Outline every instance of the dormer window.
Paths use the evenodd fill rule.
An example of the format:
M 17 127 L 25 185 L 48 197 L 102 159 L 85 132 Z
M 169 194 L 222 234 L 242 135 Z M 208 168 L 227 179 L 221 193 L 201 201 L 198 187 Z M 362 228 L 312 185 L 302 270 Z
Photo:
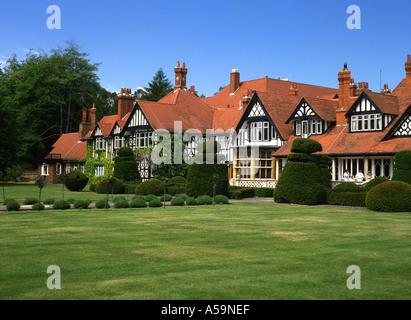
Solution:
M 304 138 L 306 138 L 311 135 L 318 135 L 323 133 L 323 123 L 321 119 L 311 119 L 309 120 L 299 120 L 295 121 L 295 135 L 297 136 L 301 136 Z
M 269 141 L 270 139 L 270 132 L 269 128 L 270 128 L 268 120 L 263 122 L 252 122 L 250 128 L 250 137 L 252 142 Z
M 381 114 L 365 114 L 361 115 L 355 115 L 351 116 L 351 131 L 354 132 L 373 131 L 377 131 L 382 130 L 382 118 Z

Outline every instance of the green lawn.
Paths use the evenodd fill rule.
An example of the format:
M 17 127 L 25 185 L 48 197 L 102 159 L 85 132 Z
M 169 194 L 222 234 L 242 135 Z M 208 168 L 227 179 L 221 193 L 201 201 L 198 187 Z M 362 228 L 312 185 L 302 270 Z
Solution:
M 411 215 L 407 213 L 377 213 L 365 210 L 268 204 L 235 203 L 227 206 L 174 207 L 138 209 L 82 210 L 0 213 L 0 299 L 411 299 Z M 361 290 L 349 290 L 346 286 L 347 277 L 346 270 L 349 265 L 358 265 L 361 269 Z M 57 265 L 61 268 L 62 290 L 48 290 L 46 284 L 49 275 L 46 271 L 49 265 Z M 73 197 L 79 199 L 80 193 Z

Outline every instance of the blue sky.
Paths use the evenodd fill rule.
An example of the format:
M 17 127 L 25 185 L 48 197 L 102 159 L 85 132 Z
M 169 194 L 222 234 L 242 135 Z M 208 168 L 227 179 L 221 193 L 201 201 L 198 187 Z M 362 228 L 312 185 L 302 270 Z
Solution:
M 382 72 L 382 84 L 387 83 L 392 90 L 405 76 L 404 65 L 407 54 L 411 54 L 410 20 L 411 1 L 374 1 L 358 0 L 344 1 L 303 0 L 283 1 L 268 0 L 242 1 L 238 0 L 144 1 L 108 0 L 104 1 L 90 0 L 2 0 L 2 9 L 0 13 L 0 61 L 6 60 L 14 52 L 22 59 L 28 49 L 47 51 L 70 40 L 76 41 L 94 62 L 101 62 L 98 73 L 101 85 L 110 90 L 118 91 L 123 87 L 135 89 L 146 85 L 161 66 L 170 80 L 174 79 L 174 67 L 177 61 L 185 62 L 188 69 L 187 86 L 195 85 L 197 92 L 212 96 L 220 86 L 229 85 L 229 74 L 232 68 L 239 68 L 241 80 L 249 80 L 263 77 L 288 78 L 293 81 L 333 87 L 338 87 L 337 74 L 346 61 L 356 82 L 368 82 L 371 89 L 378 92 L 380 85 L 380 68 Z M 49 5 L 58 5 L 61 10 L 61 30 L 48 30 L 46 23 L 49 16 L 46 11 Z M 350 15 L 346 13 L 348 5 L 358 5 L 361 10 L 361 30 L 351 30 L 347 28 L 346 22 Z

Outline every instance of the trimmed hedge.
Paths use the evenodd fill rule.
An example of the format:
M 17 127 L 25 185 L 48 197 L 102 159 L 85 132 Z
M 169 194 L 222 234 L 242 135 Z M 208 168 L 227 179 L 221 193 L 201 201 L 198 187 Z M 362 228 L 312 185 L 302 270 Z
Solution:
M 171 205 L 174 206 L 183 206 L 185 203 L 184 199 L 177 197 L 173 198 L 171 201 Z
M 130 205 L 128 201 L 124 200 L 118 200 L 118 201 L 114 203 L 114 207 L 117 208 L 130 208 Z
M 45 208 L 44 204 L 38 202 L 32 205 L 32 210 L 44 210 Z
M 255 191 L 255 196 L 260 197 L 270 197 L 272 198 L 274 194 L 274 189 L 272 188 L 256 188 Z
M 159 207 L 163 206 L 163 204 L 160 200 L 156 199 L 153 200 L 148 203 L 149 208 L 150 207 Z
M 361 207 L 365 207 L 365 204 L 366 192 L 342 192 L 328 191 L 327 194 L 327 203 L 331 205 L 353 206 Z
M 151 194 L 146 196 L 145 195 L 144 199 L 147 203 L 148 202 L 155 200 L 158 200 L 158 197 L 154 195 Z
M 25 205 L 32 205 L 38 202 L 39 201 L 38 197 L 37 199 L 33 197 L 28 197 L 30 198 L 26 198 L 23 203 Z
M 213 199 L 209 196 L 206 195 L 198 197 L 197 202 L 198 205 L 211 205 L 213 203 Z
M 241 200 L 243 199 L 242 194 L 243 193 L 239 190 L 233 190 L 235 191 L 231 191 L 230 194 L 230 198 L 233 199 L 237 200 Z
M 63 210 L 70 209 L 70 205 L 67 201 L 63 200 L 57 200 L 53 205 L 53 209 L 59 210 Z
M 224 164 L 197 164 L 193 163 L 195 164 L 190 165 L 187 175 L 187 179 L 186 190 L 187 195 L 193 197 L 197 197 L 203 195 L 207 195 L 212 196 L 213 194 L 214 178 L 213 180 L 214 175 L 218 175 L 216 186 L 216 194 L 220 194 L 224 195 L 229 196 L 228 167 Z
M 66 200 L 69 204 L 74 204 L 74 203 L 76 200 L 77 199 L 70 198 Z
M 287 162 L 277 183 L 274 193 L 274 200 L 279 203 L 291 203 L 311 205 L 326 203 L 326 194 L 324 185 L 322 179 L 322 170 L 317 164 L 308 162 L 307 163 L 295 162 Z
M 125 191 L 123 192 L 126 194 L 134 194 L 136 193 L 136 189 L 138 185 L 139 184 L 129 184 L 125 183 L 124 186 Z
M 196 199 L 192 197 L 188 197 L 185 201 L 186 203 L 186 205 L 191 206 L 199 205 L 198 204 Z
M 141 182 L 141 177 L 139 171 L 138 165 L 135 159 L 132 149 L 128 147 L 122 147 L 117 150 L 116 156 L 114 160 L 114 169 L 113 176 L 123 181 L 128 182 Z
M 401 151 L 397 153 L 394 157 L 394 168 L 392 180 L 395 181 L 402 181 L 411 184 L 411 151 L 406 150 L 408 151 Z
M 185 192 L 186 184 L 187 180 L 183 177 L 179 176 L 174 176 L 176 177 L 172 177 L 168 182 L 167 189 L 169 193 L 170 194 L 174 196 L 180 193 L 184 193 Z
M 228 197 L 227 197 L 223 195 L 218 195 L 216 196 L 215 197 L 215 203 L 218 204 L 229 204 L 229 200 Z
M 178 194 L 174 196 L 179 197 L 185 200 L 188 198 L 188 195 L 184 193 L 180 193 L 182 194 Z
M 380 176 L 379 177 L 375 177 L 375 178 L 371 180 L 362 187 L 362 188 L 364 191 L 368 191 L 375 186 L 381 183 L 389 181 L 390 180 L 384 177 Z
M 6 206 L 7 211 L 18 211 L 20 209 L 20 205 L 19 204 L 16 200 L 12 199 L 5 199 L 8 200 Z
M 92 184 L 89 186 L 89 190 L 93 192 L 97 192 L 96 191 L 97 184 Z
M 112 194 L 110 193 L 117 194 L 124 194 L 125 188 L 123 182 L 117 178 L 111 177 L 112 178 L 107 178 L 102 180 L 96 187 L 96 192 L 99 194 Z
M 405 182 L 401 181 L 389 181 L 379 184 L 368 191 L 365 202 L 366 206 L 371 210 L 375 211 L 392 212 L 411 212 L 411 185 Z
M 55 200 L 55 199 L 48 198 L 43 201 L 45 205 L 46 204 L 54 204 Z
M 124 196 L 118 196 L 114 197 L 113 201 L 114 203 L 118 201 L 125 200 L 126 200 Z
M 74 170 L 65 176 L 64 183 L 68 190 L 73 191 L 81 191 L 86 187 L 89 180 L 87 176 L 80 171 L 78 170 Z
M 151 194 L 159 196 L 163 194 L 164 194 L 164 183 L 161 181 L 157 179 L 151 179 L 144 182 L 143 182 L 136 187 L 135 193 L 141 195 L 149 195 Z
M 133 208 L 146 208 L 147 206 L 147 204 L 145 200 L 141 198 L 137 198 L 133 200 L 130 203 L 130 207 Z
M 74 207 L 78 209 L 87 209 L 89 207 L 90 203 L 88 200 L 78 200 L 74 202 Z
M 294 140 L 292 145 L 291 152 L 296 153 L 302 153 L 309 154 L 322 151 L 322 145 L 318 142 L 312 139 L 306 138 L 298 138 Z
M 4 200 L 6 201 L 2 202 L 4 203 L 2 204 L 7 206 L 7 204 L 11 201 L 13 201 L 18 202 L 14 199 L 12 198 L 8 198 Z
M 342 182 L 334 187 L 334 192 L 361 192 L 362 190 L 362 188 L 360 186 L 353 182 Z
M 110 208 L 110 203 L 109 205 L 108 199 L 100 199 L 102 200 L 98 200 L 95 204 L 95 208 L 100 209 Z
M 162 195 L 159 199 L 161 200 L 160 201 L 164 202 L 165 201 L 170 201 L 174 198 L 169 194 L 164 194 L 166 195 Z

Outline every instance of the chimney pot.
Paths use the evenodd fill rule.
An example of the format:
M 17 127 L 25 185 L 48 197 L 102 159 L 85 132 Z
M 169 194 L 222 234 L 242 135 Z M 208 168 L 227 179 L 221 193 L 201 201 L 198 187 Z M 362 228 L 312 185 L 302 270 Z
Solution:
M 238 70 L 239 69 L 232 69 L 232 71 L 230 74 L 230 93 L 233 93 L 239 88 L 240 84 L 240 74 Z
M 407 62 L 405 63 L 406 77 L 407 78 L 411 78 L 411 55 L 407 55 Z

